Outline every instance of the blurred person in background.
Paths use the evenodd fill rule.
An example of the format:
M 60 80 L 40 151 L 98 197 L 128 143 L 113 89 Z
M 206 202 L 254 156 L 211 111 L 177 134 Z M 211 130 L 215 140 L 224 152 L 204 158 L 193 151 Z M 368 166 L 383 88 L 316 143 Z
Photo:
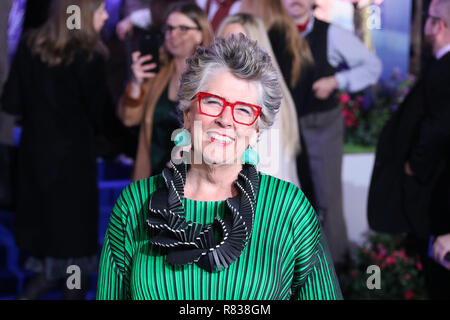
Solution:
M 26 8 L 24 20 L 23 25 L 23 36 L 29 31 L 40 27 L 46 22 L 48 18 L 51 5 L 54 0 L 37 0 L 39 1 L 31 0 L 26 0 Z
M 8 36 L 9 14 L 13 4 L 13 0 L 7 0 L 1 2 L 0 7 L 0 41 L 1 45 L 0 46 L 0 97 L 2 92 L 4 82 L 5 82 L 8 75 L 9 58 L 9 54 L 8 49 L 9 49 L 8 40 Z
M 311 52 L 307 43 L 303 38 L 298 36 L 298 30 L 280 0 L 242 0 L 240 11 L 249 13 L 257 16 L 262 19 L 267 30 L 271 45 L 285 82 L 289 89 L 296 108 L 298 126 L 300 127 L 299 115 L 301 114 L 302 102 L 311 90 L 311 88 L 300 88 L 302 79 L 307 79 L 312 77 L 311 73 L 313 61 Z M 315 197 L 308 165 L 309 164 L 302 135 L 298 134 L 301 146 L 301 151 L 296 157 L 300 159 L 297 163 L 297 172 L 302 190 L 307 195 L 311 204 L 316 207 Z
M 19 148 L 17 190 L 17 205 L 15 209 L 15 234 L 17 246 L 31 254 L 25 267 L 35 272 L 35 276 L 26 284 L 18 299 L 38 299 L 55 286 L 62 285 L 62 299 L 83 299 L 88 289 L 90 275 L 96 271 L 98 242 L 98 200 L 95 140 L 97 132 L 102 130 L 102 107 L 111 102 L 106 83 L 105 70 L 106 50 L 100 39 L 100 32 L 108 17 L 103 0 L 60 0 L 52 3 L 48 19 L 40 28 L 30 30 L 23 38 L 16 53 L 2 99 L 4 111 L 21 116 L 22 122 L 22 135 Z M 77 265 L 81 271 L 81 288 L 70 290 L 66 284 L 67 270 L 70 265 Z M 67 8 L 73 5 L 79 6 L 81 15 L 72 17 L 81 21 L 80 28 L 69 30 Z
M 422 88 L 423 113 L 418 122 L 418 129 L 411 143 L 409 151 L 409 157 L 404 166 L 407 177 L 405 181 L 406 213 L 408 220 L 413 222 L 413 235 L 418 239 L 421 256 L 424 266 L 427 288 L 431 299 L 450 299 L 450 150 L 450 6 L 450 0 L 433 0 L 428 8 L 424 31 L 426 40 L 431 49 L 435 59 L 426 72 Z M 418 206 L 427 198 L 427 194 L 431 195 L 428 202 L 428 209 Z M 418 207 L 423 208 L 421 212 L 416 211 Z
M 141 30 L 147 30 L 154 32 L 162 33 L 162 27 L 165 22 L 166 12 L 173 3 L 178 2 L 186 2 L 186 0 L 123 0 L 124 18 L 117 24 L 116 31 L 117 35 L 121 40 L 125 40 L 127 35 L 132 35 L 136 29 Z
M 125 40 L 127 35 L 133 31 L 133 27 L 138 27 L 142 29 L 146 29 L 152 22 L 151 11 L 149 10 L 152 0 L 123 0 L 122 5 L 123 15 L 122 19 L 118 23 L 116 27 L 116 34 L 121 41 Z
M 118 24 L 117 32 L 120 38 L 124 39 L 127 33 L 131 32 L 134 26 L 145 29 L 161 20 L 161 16 L 153 13 L 154 10 L 160 11 L 157 7 L 166 6 L 175 1 L 161 0 L 126 0 L 128 15 Z M 215 32 L 224 18 L 238 12 L 241 4 L 241 0 L 191 0 L 205 11 L 214 31 Z
M 196 0 L 197 4 L 204 9 L 208 16 L 209 20 L 210 20 L 214 31 L 217 32 L 218 28 L 223 20 L 228 16 L 239 12 L 242 1 L 240 0 Z
M 314 17 L 313 12 L 314 0 L 281 0 L 297 27 L 299 35 L 305 39 L 309 45 L 314 60 L 314 64 L 307 77 L 301 79 L 296 91 L 306 93 L 298 100 L 297 95 L 293 93 L 294 100 L 299 104 L 300 128 L 308 161 L 315 194 L 317 213 L 322 221 L 330 245 L 330 249 L 338 270 L 347 268 L 349 256 L 349 251 L 346 226 L 343 213 L 341 176 L 344 140 L 344 126 L 342 114 L 336 95 L 337 89 L 349 92 L 356 92 L 376 83 L 380 76 L 382 68 L 380 60 L 353 34 L 335 25 L 324 22 Z M 300 180 L 306 174 L 300 173 Z M 302 170 L 302 162 L 298 166 Z
M 421 70 L 422 74 L 384 127 L 379 136 L 368 198 L 368 219 L 370 228 L 378 232 L 408 234 L 406 247 L 413 254 L 419 253 L 423 268 L 429 299 L 450 299 L 450 132 L 449 128 L 450 116 L 450 0 L 433 0 L 424 14 L 425 18 L 424 33 L 427 45 L 424 54 L 431 53 L 434 59 Z
M 141 125 L 140 129 L 137 153 L 134 171 L 133 180 L 137 180 L 147 178 L 154 174 L 160 173 L 167 165 L 170 160 L 173 143 L 171 139 L 172 132 L 181 126 L 177 113 L 176 107 L 178 103 L 177 92 L 180 78 L 186 67 L 186 59 L 193 54 L 196 47 L 208 45 L 213 40 L 213 31 L 205 13 L 194 3 L 188 1 L 173 4 L 168 11 L 164 28 L 165 40 L 159 51 L 160 55 L 160 71 L 156 74 L 152 71 L 156 66 L 152 61 L 151 55 L 142 56 L 139 51 L 133 52 L 133 76 L 126 89 L 119 103 L 119 116 L 126 126 Z
M 217 36 L 226 37 L 242 33 L 251 39 L 256 41 L 271 57 L 273 65 L 278 73 L 280 85 L 283 96 L 280 113 L 277 115 L 274 123 L 270 129 L 263 132 L 260 137 L 257 147 L 258 152 L 262 155 L 261 160 L 257 166 L 258 170 L 283 180 L 293 183 L 298 186 L 300 186 L 297 174 L 296 159 L 297 155 L 300 151 L 300 138 L 298 126 L 298 119 L 295 105 L 291 96 L 290 92 L 281 72 L 271 46 L 263 21 L 259 17 L 244 13 L 238 13 L 225 18 L 219 27 L 217 32 Z
M 15 121 L 14 117 L 2 111 L 2 107 L 0 102 L 0 208 L 9 208 L 12 204 L 13 200 L 12 196 L 13 192 L 12 188 L 13 180 L 12 172 L 13 168 L 13 154 L 12 147 L 14 143 L 13 133 L 14 123 Z M 3 86 L 8 76 L 9 64 L 8 24 L 10 11 L 13 4 L 13 0 L 5 0 L 0 3 L 0 98 L 3 91 Z

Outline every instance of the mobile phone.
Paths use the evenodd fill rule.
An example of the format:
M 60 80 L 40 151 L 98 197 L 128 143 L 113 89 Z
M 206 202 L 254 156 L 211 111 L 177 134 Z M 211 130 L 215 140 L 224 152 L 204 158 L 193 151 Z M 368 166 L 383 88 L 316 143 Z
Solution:
M 159 53 L 159 49 L 161 45 L 161 38 L 159 34 L 151 33 L 144 33 L 141 37 L 139 43 L 139 50 L 142 56 L 149 55 L 153 56 L 151 61 L 144 64 L 155 63 L 157 67 L 149 71 L 151 72 L 158 73 L 160 69 Z

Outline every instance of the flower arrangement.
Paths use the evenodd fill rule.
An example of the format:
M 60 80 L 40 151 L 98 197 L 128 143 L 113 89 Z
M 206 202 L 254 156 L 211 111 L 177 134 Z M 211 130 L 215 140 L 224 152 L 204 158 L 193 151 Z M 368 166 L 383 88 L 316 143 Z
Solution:
M 410 75 L 400 76 L 400 69 L 395 69 L 391 77 L 387 82 L 382 80 L 376 85 L 372 86 L 361 92 L 354 94 L 350 94 L 342 91 L 338 93 L 338 98 L 342 109 L 342 113 L 345 123 L 345 143 L 366 146 L 376 146 L 380 132 L 393 113 L 403 101 L 414 82 L 414 77 Z
M 405 248 L 405 238 L 400 235 L 392 235 L 377 233 L 369 235 L 366 242 L 361 247 L 357 249 L 348 273 L 338 275 L 343 293 L 344 299 L 359 300 L 416 300 L 427 299 L 423 272 L 421 263 L 418 255 L 409 253 Z M 378 266 L 380 271 L 380 289 L 369 289 L 367 282 L 372 273 L 367 273 L 368 266 Z

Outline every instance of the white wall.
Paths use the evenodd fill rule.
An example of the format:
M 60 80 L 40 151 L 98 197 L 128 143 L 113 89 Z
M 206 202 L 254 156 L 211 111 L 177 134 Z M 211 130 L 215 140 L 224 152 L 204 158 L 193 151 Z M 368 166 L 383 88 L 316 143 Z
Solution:
M 374 162 L 374 154 L 349 154 L 344 155 L 342 172 L 343 194 L 344 215 L 346 222 L 349 240 L 351 243 L 361 245 L 364 240 L 364 233 L 369 230 L 367 219 L 367 199 L 369 186 Z

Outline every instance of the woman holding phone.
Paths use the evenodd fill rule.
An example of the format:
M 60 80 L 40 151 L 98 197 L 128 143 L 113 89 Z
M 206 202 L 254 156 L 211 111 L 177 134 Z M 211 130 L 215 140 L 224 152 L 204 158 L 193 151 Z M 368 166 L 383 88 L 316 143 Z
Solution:
M 157 67 L 151 55 L 143 55 L 139 52 L 134 52 L 132 56 L 132 66 L 133 76 L 119 102 L 119 116 L 125 125 L 132 126 L 141 124 L 133 180 L 139 180 L 161 172 L 165 168 L 171 157 L 171 150 L 173 146 L 171 139 L 172 132 L 180 127 L 176 108 L 178 104 L 177 91 L 179 80 L 186 67 L 186 59 L 193 54 L 196 47 L 208 45 L 213 40 L 213 31 L 206 15 L 201 8 L 191 2 L 180 2 L 173 5 L 169 8 L 163 29 L 164 37 L 164 43 L 160 50 L 158 74 L 152 71 Z

